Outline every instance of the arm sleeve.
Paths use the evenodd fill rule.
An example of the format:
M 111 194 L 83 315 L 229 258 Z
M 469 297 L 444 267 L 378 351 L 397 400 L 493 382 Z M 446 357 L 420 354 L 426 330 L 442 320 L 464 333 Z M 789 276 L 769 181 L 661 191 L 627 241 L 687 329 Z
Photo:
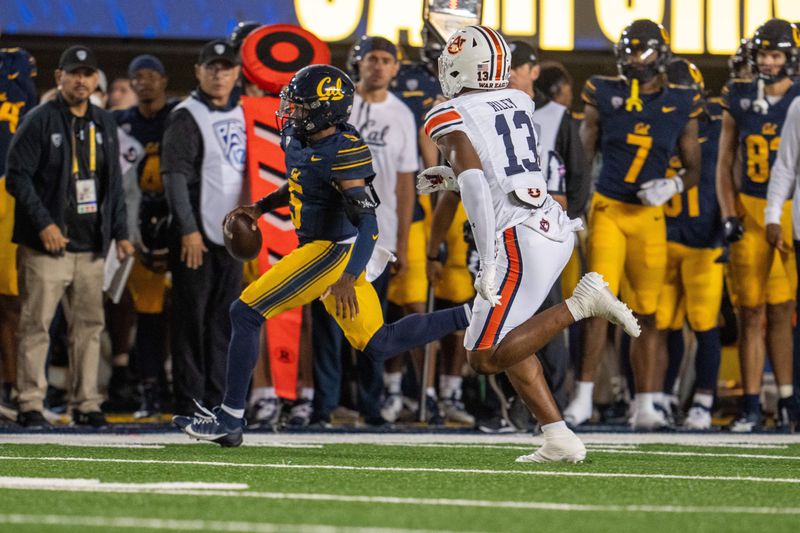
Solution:
M 567 110 L 563 115 L 556 138 L 555 149 L 564 159 L 566 170 L 566 190 L 568 214 L 571 218 L 578 217 L 583 213 L 591 191 L 591 183 L 588 164 L 585 157 L 576 122 Z
M 24 213 L 37 232 L 54 223 L 53 219 L 41 200 L 34 185 L 34 178 L 36 167 L 42 156 L 42 151 L 40 142 L 40 132 L 42 115 L 37 114 L 26 117 L 13 137 L 8 151 L 7 168 L 7 190 L 15 199 L 17 204 Z M 20 223 L 25 221 L 16 221 Z
M 119 159 L 119 140 L 117 134 L 117 129 L 113 119 L 108 119 L 106 126 L 109 132 L 109 137 L 112 142 L 110 153 L 105 156 L 109 158 L 111 164 L 110 185 L 110 197 L 112 204 L 112 237 L 117 240 L 126 240 L 129 238 L 127 214 L 126 202 L 126 198 L 123 187 L 121 171 Z
M 496 251 L 496 224 L 495 215 L 491 200 L 491 192 L 482 170 L 476 169 L 468 169 L 459 174 L 458 179 L 462 200 L 472 231 L 482 264 L 494 263 Z
M 357 278 L 364 271 L 371 257 L 379 234 L 378 225 L 373 203 L 367 197 L 365 186 L 360 186 L 342 190 L 345 201 L 357 207 L 354 210 L 357 218 L 354 222 L 358 230 L 356 240 L 353 245 L 351 255 L 345 268 L 345 272 Z
M 800 99 L 795 99 L 789 108 L 781 134 L 781 139 L 775 162 L 771 170 L 767 193 L 767 206 L 765 210 L 765 224 L 780 224 L 783 205 L 786 200 L 792 197 L 792 185 L 797 183 L 800 178 Z
M 597 93 L 596 82 L 595 78 L 591 78 L 586 81 L 581 93 L 581 98 L 585 103 L 597 107 L 598 105 L 596 91 Z
M 183 235 L 199 231 L 190 199 L 189 190 L 189 183 L 199 180 L 197 174 L 197 163 L 201 157 L 200 132 L 189 112 L 181 109 L 174 112 L 164 133 L 162 144 L 160 169 L 171 214 L 176 221 Z

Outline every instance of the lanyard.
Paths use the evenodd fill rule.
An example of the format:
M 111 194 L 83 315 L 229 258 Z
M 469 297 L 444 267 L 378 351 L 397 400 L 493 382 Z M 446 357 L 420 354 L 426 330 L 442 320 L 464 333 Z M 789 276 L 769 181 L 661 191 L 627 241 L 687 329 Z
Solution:
M 96 172 L 96 132 L 94 123 L 90 121 L 89 132 L 89 145 L 90 149 L 89 158 L 89 166 L 90 178 L 94 179 Z M 75 127 L 76 119 L 73 117 L 71 130 L 72 170 L 72 174 L 75 180 L 80 179 L 79 173 L 79 164 L 77 154 L 77 139 L 75 133 Z

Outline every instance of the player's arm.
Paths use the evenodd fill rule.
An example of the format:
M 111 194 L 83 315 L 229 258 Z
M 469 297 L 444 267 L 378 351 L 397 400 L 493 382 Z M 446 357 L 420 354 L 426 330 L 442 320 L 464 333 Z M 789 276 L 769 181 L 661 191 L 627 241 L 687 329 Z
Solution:
M 795 100 L 790 106 L 781 133 L 780 146 L 770 173 L 767 192 L 767 205 L 765 211 L 766 234 L 768 242 L 783 253 L 790 251 L 789 243 L 784 241 L 781 223 L 782 211 L 784 202 L 792 197 L 792 186 L 800 177 L 800 100 Z
M 584 109 L 584 120 L 580 128 L 579 133 L 586 160 L 590 164 L 594 161 L 600 136 L 600 117 L 598 109 L 593 105 L 587 104 Z
M 736 215 L 736 195 L 737 189 L 734 181 L 733 168 L 738 148 L 738 128 L 732 115 L 726 109 L 723 114 L 716 171 L 716 180 L 717 196 L 722 217 L 725 222 L 725 237 L 727 242 L 734 242 L 739 240 L 744 232 L 741 222 Z
M 398 220 L 396 252 L 397 260 L 393 265 L 394 274 L 398 275 L 404 272 L 408 266 L 408 249 L 410 229 L 413 217 L 415 198 L 415 177 L 413 173 L 409 172 L 398 172 L 395 190 L 397 201 L 396 211 Z
M 678 141 L 678 145 L 681 161 L 683 165 L 683 172 L 680 177 L 683 183 L 683 190 L 687 190 L 695 186 L 699 183 L 701 174 L 701 146 L 699 142 L 699 125 L 697 119 L 691 119 L 687 123 Z
M 228 218 L 237 214 L 244 214 L 254 221 L 259 220 L 262 215 L 279 208 L 288 206 L 290 199 L 288 181 L 279 188 L 252 204 L 248 205 L 238 206 L 226 215 L 224 224 Z
M 435 284 L 441 279 L 442 261 L 439 251 L 442 244 L 445 240 L 447 233 L 456 213 L 460 199 L 457 193 L 450 191 L 443 191 L 439 196 L 433 212 L 430 233 L 427 246 L 426 255 L 426 273 L 429 283 Z

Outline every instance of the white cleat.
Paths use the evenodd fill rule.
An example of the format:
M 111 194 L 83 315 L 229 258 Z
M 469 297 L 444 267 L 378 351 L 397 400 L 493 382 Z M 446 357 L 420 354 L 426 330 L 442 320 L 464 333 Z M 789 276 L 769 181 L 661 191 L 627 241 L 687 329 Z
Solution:
M 563 414 L 565 423 L 571 427 L 578 427 L 591 419 L 593 412 L 593 407 L 591 401 L 585 401 L 580 398 L 575 397 L 565 410 Z
M 703 406 L 693 405 L 689 410 L 683 424 L 684 428 L 694 430 L 707 430 L 711 429 L 711 421 L 712 423 L 711 411 Z
M 664 416 L 663 412 L 652 409 L 636 409 L 631 419 L 631 425 L 634 430 L 641 431 L 655 431 L 669 427 L 669 423 Z
M 571 430 L 567 429 L 550 436 L 545 436 L 545 443 L 533 453 L 528 455 L 524 455 L 517 458 L 515 462 L 522 463 L 539 463 L 558 462 L 581 463 L 586 457 L 586 448 L 580 439 L 571 431 Z
M 604 281 L 602 275 L 596 272 L 589 272 L 581 278 L 572 295 L 566 302 L 573 316 L 578 320 L 590 317 L 598 317 L 603 318 L 614 324 L 621 325 L 627 334 L 633 337 L 639 337 L 641 330 L 639 323 L 628 306 L 617 298 L 608 288 L 608 283 Z
M 388 422 L 393 423 L 397 421 L 403 409 L 403 398 L 401 394 L 388 394 L 386 397 L 380 410 L 382 418 Z

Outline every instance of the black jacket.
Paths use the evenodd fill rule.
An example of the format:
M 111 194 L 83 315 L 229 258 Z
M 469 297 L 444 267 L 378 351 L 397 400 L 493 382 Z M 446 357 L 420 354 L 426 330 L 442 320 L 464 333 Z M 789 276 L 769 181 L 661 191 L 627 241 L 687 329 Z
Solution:
M 64 232 L 64 212 L 69 194 L 68 188 L 71 182 L 70 156 L 71 122 L 69 108 L 60 96 L 53 100 L 42 104 L 27 113 L 11 142 L 7 163 L 7 190 L 16 199 L 13 238 L 14 242 L 42 252 L 46 252 L 38 233 L 50 224 L 56 224 Z M 99 195 L 103 256 L 107 253 L 111 239 L 124 240 L 128 239 L 125 201 L 120 171 L 117 126 L 110 113 L 89 104 L 87 115 L 95 124 L 97 131 L 102 137 L 102 142 L 97 142 L 97 149 L 104 151 L 105 172 L 99 174 L 108 178 L 101 181 Z

